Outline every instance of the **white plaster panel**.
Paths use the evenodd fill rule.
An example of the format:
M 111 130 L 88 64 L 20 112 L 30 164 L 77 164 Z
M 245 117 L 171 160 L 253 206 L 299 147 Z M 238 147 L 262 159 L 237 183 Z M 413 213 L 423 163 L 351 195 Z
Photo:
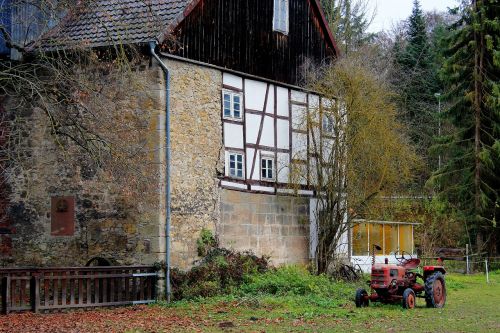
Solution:
M 321 145 L 321 134 L 320 130 L 318 126 L 314 126 L 309 132 L 309 141 L 310 139 L 309 149 L 311 153 L 320 153 Z
M 243 125 L 234 124 L 228 123 L 224 123 L 224 143 L 225 147 L 230 148 L 238 148 L 242 149 L 244 148 L 243 141 Z
M 309 257 L 312 259 L 316 257 L 316 251 L 318 244 L 318 231 L 317 216 L 318 200 L 314 198 L 312 198 L 311 197 L 309 206 L 310 212 L 309 211 L 310 220 L 309 253 Z
M 275 147 L 274 138 L 274 121 L 273 117 L 265 116 L 264 121 L 260 144 L 261 145 L 272 147 Z
M 275 93 L 274 85 L 270 85 L 269 90 L 267 103 L 266 107 L 265 112 L 269 114 L 274 114 L 274 98 L 275 100 L 274 91 Z
M 309 106 L 308 104 L 311 120 L 314 122 L 319 123 L 319 117 L 320 113 L 319 106 L 319 96 L 317 95 L 311 95 L 313 94 L 309 95 Z
M 223 73 L 223 84 L 226 85 L 236 88 L 241 89 L 243 89 L 243 80 L 242 78 L 232 74 L 227 73 Z
M 264 104 L 266 92 L 267 84 L 263 82 L 253 80 L 249 80 L 245 79 L 245 108 L 250 109 L 261 111 L 263 111 Z
M 247 179 L 251 179 L 251 174 L 250 176 L 253 161 L 255 152 L 255 149 L 251 148 L 246 148 L 246 171 L 246 177 Z
M 288 149 L 290 148 L 289 137 L 289 121 L 278 119 L 277 122 L 277 147 L 281 149 Z
M 319 97 L 318 95 L 310 94 L 309 97 L 309 107 L 312 108 L 318 108 L 319 106 Z
M 255 162 L 254 171 L 251 178 L 253 180 L 260 180 L 260 160 L 261 152 L 262 151 L 258 150 L 256 152 Z
M 278 153 L 277 156 L 278 161 L 277 162 L 277 166 L 276 164 L 277 170 L 278 182 L 283 183 L 288 183 L 289 181 L 289 171 L 290 161 L 289 154 L 285 153 Z
M 334 143 L 334 140 L 325 138 L 323 138 L 323 142 L 322 149 L 323 159 L 326 161 L 328 161 L 333 157 L 329 155 L 331 155 Z M 334 161 L 329 161 L 332 162 Z
M 304 195 L 313 196 L 314 194 L 314 192 L 309 190 L 299 190 L 298 193 L 300 195 Z
M 315 185 L 317 185 L 318 178 L 317 176 L 318 172 L 317 167 L 317 158 L 311 157 L 310 158 L 310 180 L 310 184 Z M 321 169 L 320 170 L 321 172 Z
M 251 190 L 267 192 L 272 193 L 274 193 L 274 188 L 272 187 L 256 186 L 252 185 L 251 188 Z
M 279 193 L 290 194 L 295 194 L 295 190 L 291 189 L 277 189 L 278 194 Z
M 291 181 L 295 184 L 299 184 L 306 185 L 307 183 L 307 165 L 302 163 L 291 162 L 291 167 L 293 171 L 293 172 Z
M 289 90 L 285 88 L 279 87 L 277 87 L 277 97 L 276 95 L 277 101 L 277 114 L 281 116 L 289 117 Z
M 247 189 L 247 185 L 239 183 L 237 183 L 226 181 L 221 181 L 221 185 L 227 187 L 241 189 Z
M 294 90 L 292 90 L 291 93 L 291 100 L 295 102 L 297 102 L 306 103 L 307 99 L 307 95 L 306 93 Z
M 330 108 L 334 107 L 335 104 L 335 100 L 332 99 L 322 98 L 322 103 L 325 108 Z
M 246 141 L 247 143 L 256 144 L 262 116 L 247 113 L 246 115 L 245 113 L 246 126 Z
M 307 130 L 307 109 L 305 106 L 297 105 L 292 105 L 292 128 L 294 129 Z
M 292 158 L 294 159 L 307 160 L 307 136 L 306 134 L 296 133 L 292 133 Z

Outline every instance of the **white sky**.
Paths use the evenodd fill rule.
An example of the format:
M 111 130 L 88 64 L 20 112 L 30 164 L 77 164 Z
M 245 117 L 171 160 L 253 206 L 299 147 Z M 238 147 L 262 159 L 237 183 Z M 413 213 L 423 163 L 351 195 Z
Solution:
M 393 24 L 410 16 L 413 5 L 413 0 L 368 0 L 372 9 L 376 8 L 377 9 L 375 18 L 369 29 L 370 32 L 377 32 L 382 30 L 386 30 L 391 28 Z M 421 7 L 425 11 L 430 11 L 434 10 L 441 11 L 445 11 L 449 7 L 453 7 L 457 5 L 458 1 L 456 0 L 420 0 Z

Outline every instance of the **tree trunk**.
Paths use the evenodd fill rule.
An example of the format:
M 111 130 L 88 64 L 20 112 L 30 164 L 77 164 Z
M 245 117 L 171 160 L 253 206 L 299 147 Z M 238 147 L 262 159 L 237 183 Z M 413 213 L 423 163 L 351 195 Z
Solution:
M 482 31 L 475 30 L 474 35 L 474 39 L 476 43 L 475 52 L 474 86 L 474 118 L 475 122 L 474 137 L 474 154 L 475 158 L 474 167 L 474 213 L 477 236 L 477 243 L 476 244 L 478 252 L 482 251 L 483 243 L 482 233 L 480 229 L 481 221 L 478 216 L 481 216 L 481 162 L 480 158 L 481 144 L 481 122 L 482 96 L 483 72 L 484 48 L 484 40 Z M 477 0 L 474 0 L 474 6 L 475 20 L 479 19 L 480 23 L 481 22 L 479 5 Z

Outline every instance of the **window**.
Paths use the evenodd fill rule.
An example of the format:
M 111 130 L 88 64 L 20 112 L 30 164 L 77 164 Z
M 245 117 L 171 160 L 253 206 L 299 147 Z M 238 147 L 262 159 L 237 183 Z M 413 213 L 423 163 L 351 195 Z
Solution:
M 261 159 L 261 180 L 274 180 L 274 158 L 272 157 L 266 156 L 262 156 Z
M 289 5 L 288 0 L 274 0 L 274 4 L 273 27 L 273 31 L 278 31 L 288 35 L 289 21 Z
M 383 225 L 381 224 L 369 224 L 369 251 L 373 251 L 373 245 L 377 245 L 381 247 L 383 249 L 384 244 L 383 243 L 383 236 L 384 238 L 383 231 Z M 382 252 L 377 253 L 382 255 Z
M 361 224 L 354 224 L 352 231 L 352 251 L 354 256 L 364 256 L 369 255 L 368 244 L 368 225 L 363 223 Z
M 400 225 L 399 228 L 399 249 L 400 251 L 404 251 L 408 253 L 413 253 L 413 233 L 412 226 L 410 225 Z
M 11 30 L 11 13 L 12 9 L 11 0 L 0 0 L 0 26 L 2 26 L 7 34 L 11 35 L 12 31 Z M 0 35 L 0 55 L 10 55 L 10 48 L 7 47 L 4 36 L 1 32 Z
M 384 253 L 385 255 L 389 255 L 393 254 L 397 251 L 399 246 L 398 243 L 398 225 L 386 224 L 384 226 Z
M 225 90 L 223 92 L 223 112 L 224 118 L 242 119 L 242 94 Z
M 413 237 L 413 225 L 389 223 L 384 224 L 370 223 L 361 223 L 357 224 L 354 224 L 352 230 L 352 255 L 357 256 L 365 256 L 371 253 L 373 244 L 381 246 L 383 250 L 378 252 L 379 255 L 385 254 L 390 256 L 399 251 L 400 254 L 403 251 L 412 254 L 414 253 Z
M 334 130 L 334 119 L 332 114 L 330 113 L 326 113 L 326 111 L 323 115 L 322 124 L 322 128 L 324 133 L 329 134 L 333 134 Z
M 243 167 L 244 169 L 244 158 L 243 154 L 238 153 L 228 152 L 227 155 L 227 175 L 231 177 L 238 178 L 244 178 Z

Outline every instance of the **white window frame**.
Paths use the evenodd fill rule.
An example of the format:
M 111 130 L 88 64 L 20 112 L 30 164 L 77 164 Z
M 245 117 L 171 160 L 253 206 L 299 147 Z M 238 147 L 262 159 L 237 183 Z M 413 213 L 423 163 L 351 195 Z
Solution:
M 276 163 L 274 155 L 266 154 L 261 152 L 260 157 L 260 162 L 259 166 L 260 172 L 260 179 L 263 181 L 274 181 L 276 178 Z M 269 168 L 267 168 L 267 162 L 266 165 L 266 176 L 262 176 L 263 167 L 262 166 L 262 161 L 264 160 L 268 160 L 272 161 L 271 169 L 270 169 L 272 173 L 272 177 L 267 177 L 267 171 L 269 171 Z
M 273 31 L 281 32 L 286 35 L 289 33 L 289 0 L 274 0 L 273 21 Z
M 226 176 L 231 178 L 238 179 L 245 179 L 245 154 L 242 152 L 230 151 L 226 151 L 225 164 L 225 170 Z M 233 175 L 231 174 L 231 170 L 230 163 L 231 155 L 237 156 L 241 156 L 242 169 L 241 167 L 242 176 L 240 178 L 237 174 L 238 170 L 237 165 L 238 162 L 235 156 L 235 174 Z
M 224 89 L 223 91 L 222 89 L 222 110 L 223 118 L 226 119 L 236 120 L 239 121 L 243 121 L 244 116 L 243 101 L 243 94 L 240 92 L 231 91 L 231 90 Z M 239 97 L 240 101 L 239 106 L 240 117 L 235 116 L 235 97 Z M 226 112 L 225 97 L 227 94 L 230 98 L 230 106 L 229 108 L 230 114 L 226 116 Z

